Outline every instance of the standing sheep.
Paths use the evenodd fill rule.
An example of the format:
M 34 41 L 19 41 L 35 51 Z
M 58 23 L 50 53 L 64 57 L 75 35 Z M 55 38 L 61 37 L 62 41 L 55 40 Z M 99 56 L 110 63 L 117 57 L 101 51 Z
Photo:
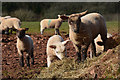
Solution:
M 25 36 L 25 31 L 29 30 L 27 29 L 29 28 L 20 28 L 16 31 L 17 37 L 17 44 L 16 44 L 19 55 L 20 59 L 20 64 L 23 68 L 24 67 L 24 63 L 23 52 L 28 52 L 26 54 L 27 62 L 27 66 L 30 66 L 30 63 L 29 61 L 30 55 L 32 59 L 30 60 L 32 60 L 31 63 L 34 64 L 34 58 L 33 51 L 34 47 L 33 46 L 33 42 L 30 36 L 26 35 Z
M 58 19 L 44 19 L 40 22 L 41 30 L 41 34 L 43 35 L 44 30 L 48 28 L 55 28 L 55 34 L 56 34 L 60 35 L 59 30 L 60 27 L 63 21 L 63 20 L 61 17 L 63 16 L 59 15 L 58 15 Z
M 62 37 L 58 35 L 52 35 L 54 36 L 50 37 L 47 43 L 47 47 L 46 51 L 47 55 L 47 66 L 49 67 L 51 63 L 55 57 L 59 58 L 61 61 L 64 57 L 64 55 L 67 55 L 66 49 L 65 45 L 67 44 L 69 40 L 64 41 Z
M 20 20 L 17 18 L 10 18 L 2 20 L 1 24 L 0 24 L 2 29 L 0 30 L 5 30 L 7 35 L 8 33 L 9 35 L 9 29 L 11 29 L 11 34 L 12 32 L 12 30 L 15 29 L 19 29 L 21 24 Z
M 63 16 L 67 18 L 65 19 L 68 19 L 69 29 L 69 35 L 70 39 L 73 43 L 74 46 L 76 50 L 77 56 L 78 54 L 78 59 L 76 60 L 84 61 L 86 59 L 87 55 L 88 45 L 89 47 L 90 43 L 92 43 L 94 55 L 96 56 L 96 50 L 94 40 L 97 36 L 99 33 L 101 36 L 102 41 L 103 39 L 104 46 L 104 50 L 106 50 L 105 48 L 105 44 L 107 37 L 107 30 L 105 21 L 102 15 L 101 15 L 97 13 L 91 13 L 86 15 L 85 14 L 88 12 L 87 11 L 77 14 L 73 14 L 69 16 Z M 83 16 L 84 14 L 85 16 Z M 82 60 L 81 58 L 82 56 Z

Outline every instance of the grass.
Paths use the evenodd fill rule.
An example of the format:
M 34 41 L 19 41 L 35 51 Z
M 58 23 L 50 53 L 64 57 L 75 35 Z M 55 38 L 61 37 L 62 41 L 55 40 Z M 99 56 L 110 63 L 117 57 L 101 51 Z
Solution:
M 107 25 L 107 29 L 109 33 L 113 33 L 116 32 L 114 33 L 118 32 L 118 22 L 116 21 L 110 21 L 106 23 Z
M 22 22 L 22 26 L 20 27 L 28 27 L 29 29 L 28 33 L 40 33 L 40 22 Z M 118 22 L 116 21 L 108 21 L 107 23 L 106 21 L 108 33 L 112 33 L 111 34 L 115 32 L 115 33 L 118 32 Z M 66 34 L 70 33 L 67 31 L 69 31 L 68 28 L 69 30 L 68 22 L 63 22 L 60 28 L 60 32 Z M 54 29 L 46 29 L 44 33 L 47 34 L 49 33 L 52 34 L 54 33 Z
M 37 77 L 38 78 L 57 78 L 55 79 L 60 78 L 80 78 L 82 77 L 87 79 L 90 78 L 94 78 L 96 73 L 97 74 L 98 74 L 99 77 L 97 78 L 104 78 L 108 79 L 117 78 L 119 75 L 119 70 L 118 57 L 119 49 L 118 49 L 120 46 L 119 44 L 118 46 L 108 53 L 107 52 L 101 53 L 103 54 L 97 57 L 95 57 L 91 59 L 89 57 L 86 61 L 85 60 L 83 64 L 82 62 L 80 63 L 76 63 L 75 60 L 69 58 L 63 59 L 61 62 L 60 60 L 53 62 L 49 68 L 44 68 L 41 72 Z

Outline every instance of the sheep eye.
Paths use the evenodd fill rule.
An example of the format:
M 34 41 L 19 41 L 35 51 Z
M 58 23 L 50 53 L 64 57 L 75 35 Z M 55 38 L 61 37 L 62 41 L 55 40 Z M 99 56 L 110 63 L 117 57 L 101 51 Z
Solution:
M 55 52 L 58 53 L 58 51 Z

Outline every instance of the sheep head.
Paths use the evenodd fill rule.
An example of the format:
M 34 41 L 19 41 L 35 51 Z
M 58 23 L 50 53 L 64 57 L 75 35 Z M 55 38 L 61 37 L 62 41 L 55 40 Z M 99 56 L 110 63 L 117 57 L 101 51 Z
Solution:
M 16 29 L 16 34 L 18 38 L 22 39 L 25 35 L 25 31 L 26 31 L 30 28 L 18 28 L 20 29 Z
M 73 14 L 72 14 L 69 16 L 65 16 L 67 15 L 62 16 L 62 18 L 67 19 L 68 19 L 68 24 L 69 22 L 70 28 L 71 28 L 73 32 L 78 33 L 79 33 L 79 30 L 81 21 L 81 17 L 85 15 L 87 12 L 87 10 L 81 13 Z
M 65 49 L 66 44 L 71 40 L 68 40 L 55 44 L 48 46 L 52 49 L 53 49 L 56 55 L 57 56 L 61 59 L 64 58 L 64 53 L 66 56 L 67 52 L 66 54 L 66 47 Z

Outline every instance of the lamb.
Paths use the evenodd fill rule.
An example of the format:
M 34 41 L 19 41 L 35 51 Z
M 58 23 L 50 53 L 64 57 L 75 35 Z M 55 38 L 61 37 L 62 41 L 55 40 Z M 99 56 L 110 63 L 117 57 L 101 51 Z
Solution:
M 76 50 L 76 52 L 78 56 L 77 60 L 80 61 L 84 61 L 86 59 L 87 55 L 88 45 L 89 47 L 90 43 L 92 43 L 93 49 L 92 49 L 94 53 L 94 56 L 96 56 L 96 50 L 94 40 L 97 36 L 99 33 L 101 36 L 102 41 L 103 39 L 104 47 L 104 51 L 106 50 L 105 48 L 105 44 L 107 37 L 107 30 L 105 21 L 103 17 L 103 16 L 98 13 L 91 13 L 86 15 L 87 11 L 77 14 L 73 14 L 69 16 L 62 16 L 65 17 L 67 20 L 68 18 L 69 30 L 69 37 L 71 41 L 72 41 L 74 46 Z
M 62 37 L 58 35 L 52 35 L 54 36 L 50 37 L 47 43 L 46 54 L 47 52 L 47 66 L 50 67 L 51 62 L 56 58 L 60 59 L 61 61 L 67 54 L 65 45 L 71 40 L 68 40 L 64 41 Z
M 23 52 L 27 52 L 26 55 L 27 62 L 27 66 L 30 66 L 30 62 L 29 61 L 31 55 L 31 59 L 32 61 L 31 62 L 34 66 L 34 56 L 33 52 L 34 50 L 33 41 L 30 36 L 26 35 L 25 36 L 25 31 L 26 31 L 30 28 L 20 28 L 16 30 L 17 39 L 17 43 L 16 46 L 19 54 L 20 60 L 19 58 L 20 62 L 20 64 L 23 68 L 24 67 L 24 63 Z
M 9 35 L 9 29 L 11 29 L 11 33 L 12 33 L 13 29 L 19 29 L 21 24 L 21 21 L 17 18 L 10 18 L 2 20 L 1 24 L 0 24 L 2 29 L 0 30 L 5 30 L 7 35 L 8 33 Z
M 58 15 L 58 19 L 44 19 L 40 22 L 41 30 L 41 34 L 43 35 L 44 30 L 48 28 L 55 28 L 55 34 L 56 34 L 60 35 L 59 30 L 60 27 L 63 21 L 62 17 L 61 19 L 62 15 Z

